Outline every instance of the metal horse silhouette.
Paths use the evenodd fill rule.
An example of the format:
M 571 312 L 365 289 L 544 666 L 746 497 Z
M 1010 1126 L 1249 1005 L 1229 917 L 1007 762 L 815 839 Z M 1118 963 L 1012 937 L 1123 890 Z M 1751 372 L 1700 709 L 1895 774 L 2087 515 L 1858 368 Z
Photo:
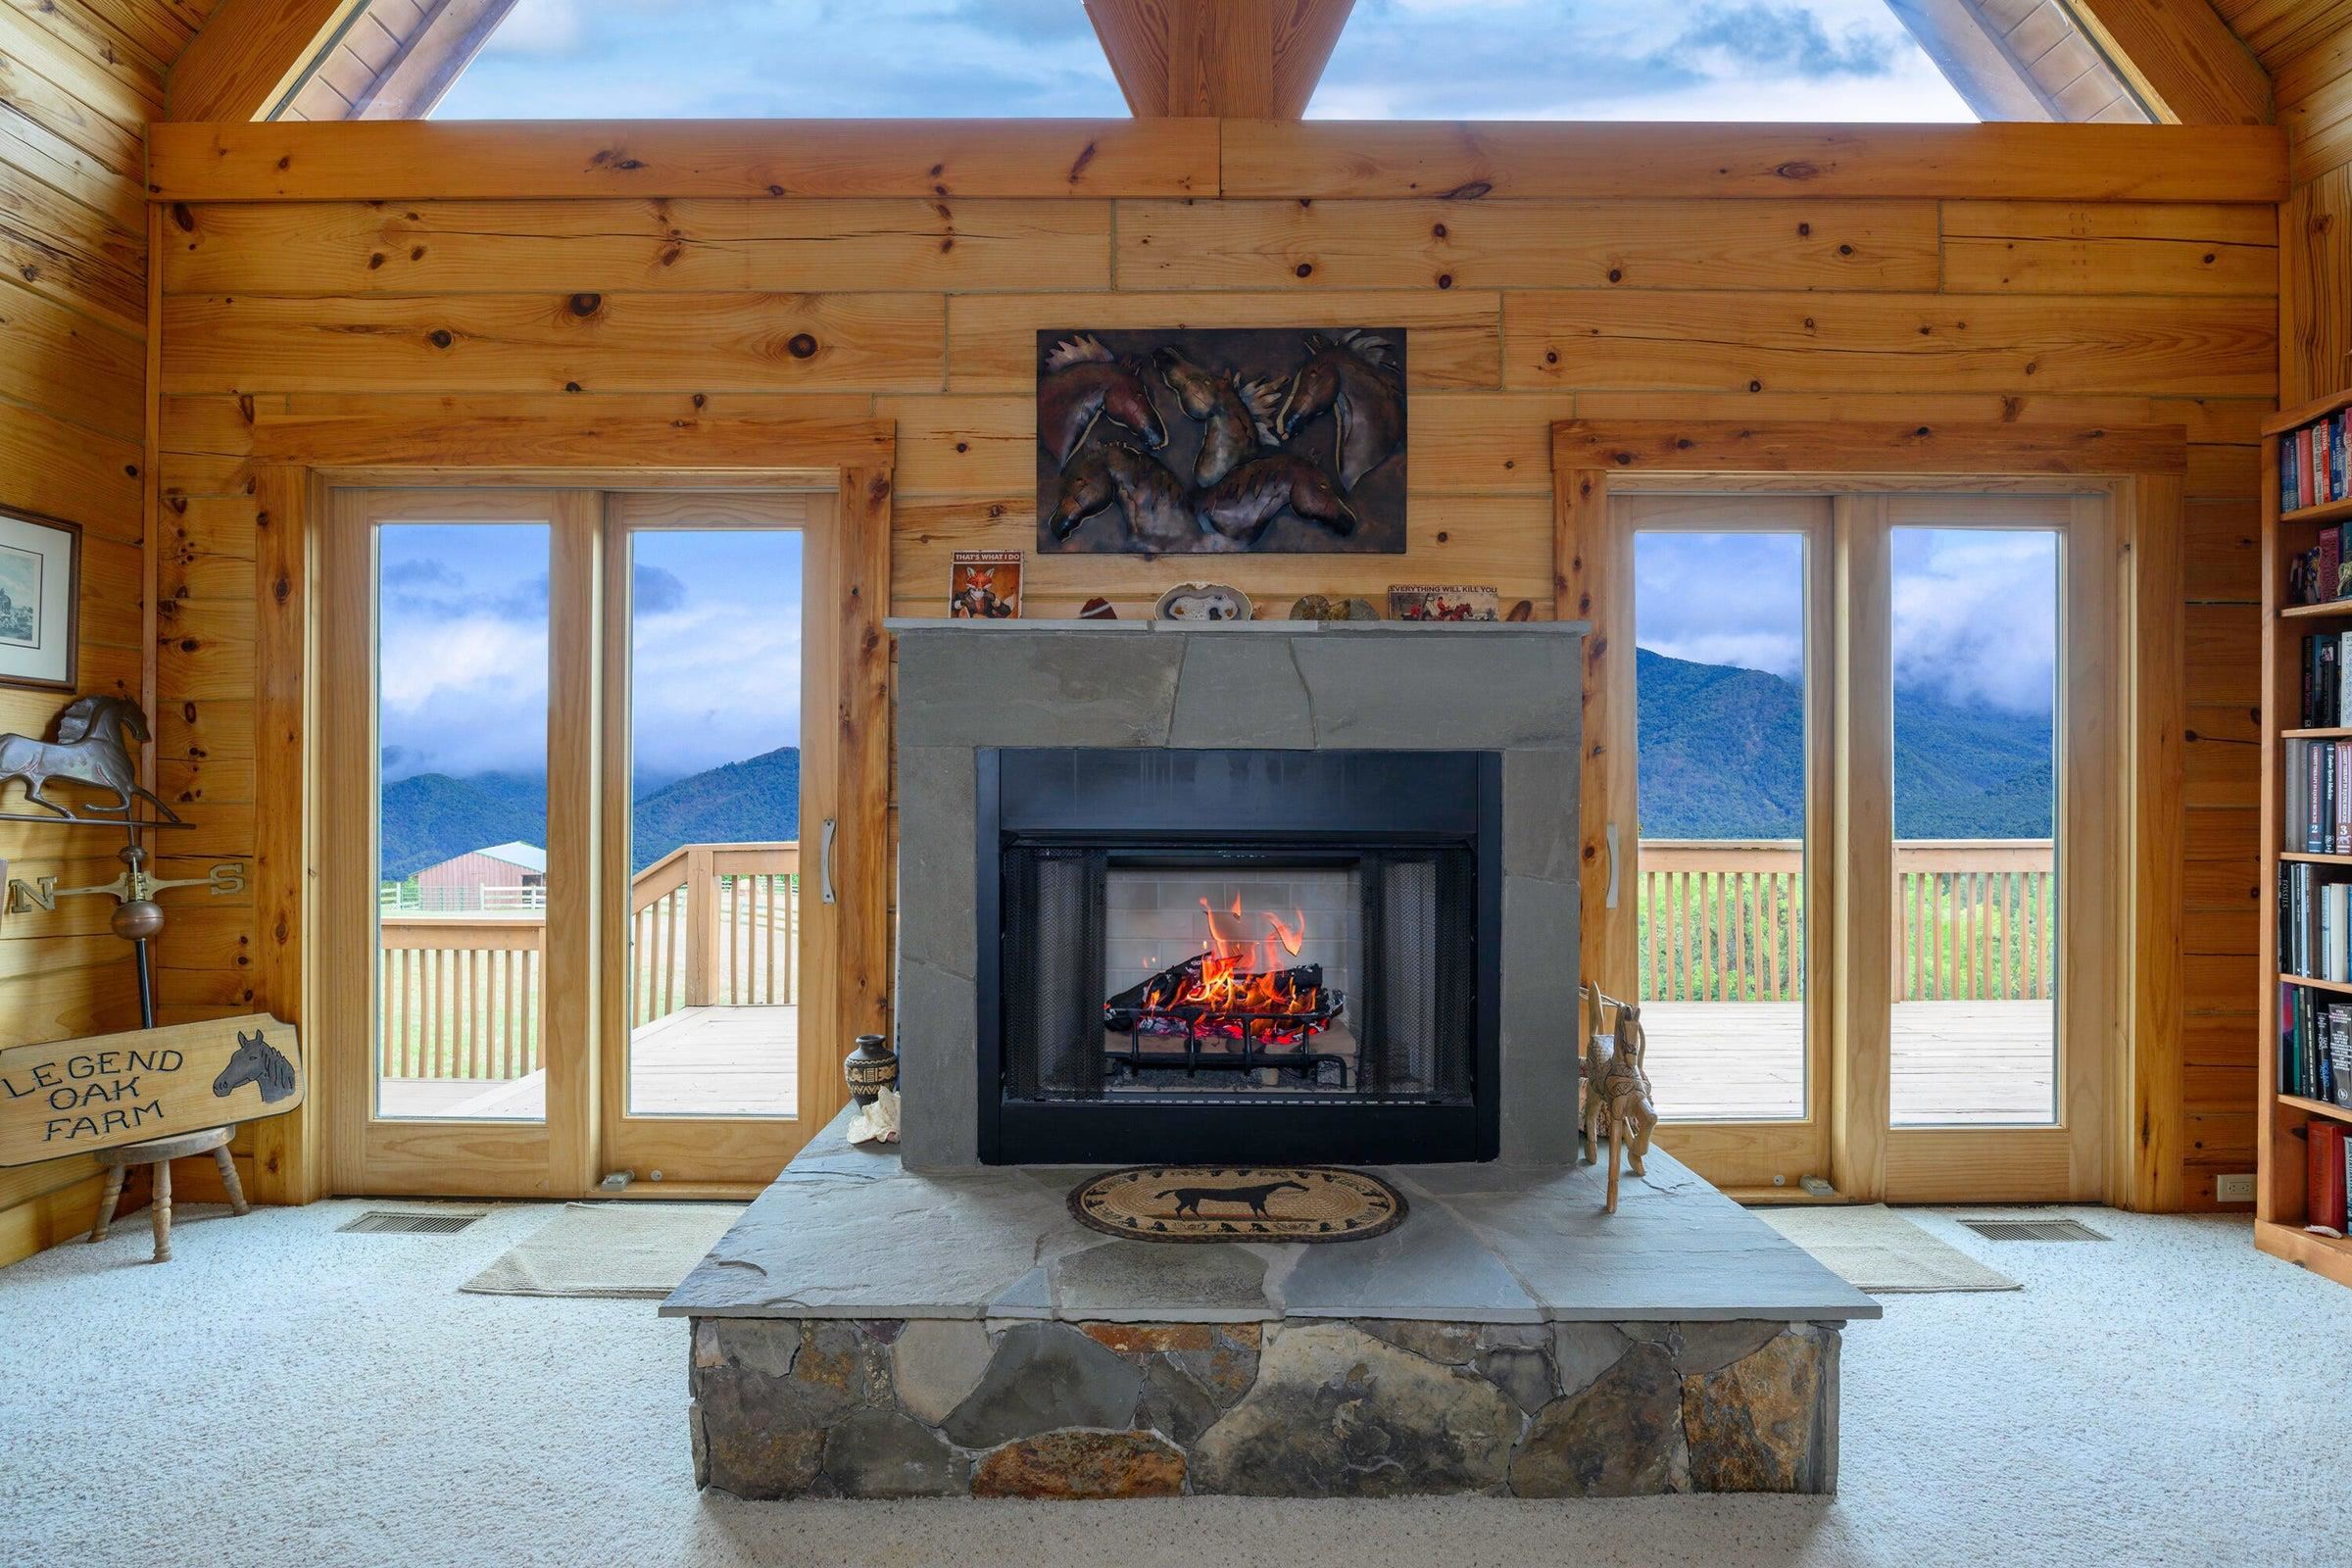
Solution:
M 1394 371 L 1394 357 L 1386 339 L 1353 329 L 1327 339 L 1319 333 L 1305 336 L 1311 358 L 1294 375 L 1272 422 L 1276 439 L 1287 442 L 1298 426 L 1328 410 L 1335 421 L 1335 465 L 1342 491 L 1348 491 L 1403 445 L 1405 433 L 1405 397 Z
M 1167 444 L 1167 432 L 1145 378 L 1147 368 L 1141 361 L 1120 361 L 1092 336 L 1080 335 L 1058 343 L 1049 355 L 1039 390 L 1039 436 L 1058 465 L 1066 466 L 1100 416 L 1106 416 L 1135 432 L 1153 451 Z
M 260 1030 L 249 1035 L 240 1030 L 237 1035 L 238 1047 L 212 1086 L 215 1098 L 224 1098 L 246 1083 L 257 1084 L 264 1104 L 275 1103 L 296 1092 L 297 1072 L 289 1057 L 269 1044 Z
M 66 821 L 130 823 L 135 803 L 141 799 L 152 805 L 167 824 L 180 825 L 180 819 L 162 799 L 138 784 L 134 762 L 121 736 L 126 731 L 137 744 L 151 739 L 146 717 L 136 703 L 120 697 L 81 696 L 65 709 L 56 722 L 57 740 L 51 743 L 15 733 L 0 733 L 0 788 L 11 778 L 24 781 L 27 800 Z M 49 798 L 45 788 L 56 778 L 114 792 L 116 805 L 86 805 L 80 814 Z

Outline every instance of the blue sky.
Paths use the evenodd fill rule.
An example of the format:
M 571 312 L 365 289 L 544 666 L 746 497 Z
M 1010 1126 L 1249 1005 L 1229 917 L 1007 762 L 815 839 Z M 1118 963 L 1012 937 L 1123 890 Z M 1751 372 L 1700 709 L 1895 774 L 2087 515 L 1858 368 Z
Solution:
M 544 771 L 546 758 L 548 533 L 544 524 L 391 524 L 380 529 L 380 735 L 386 782 L 420 772 Z M 663 531 L 634 535 L 632 740 L 639 776 L 655 783 L 799 742 L 803 546 L 797 532 Z
M 1963 706 L 1984 705 L 2014 712 L 2048 713 L 2053 709 L 2057 661 L 2057 535 L 2042 530 L 1898 528 L 1891 541 L 1895 683 Z M 1638 646 L 1697 662 L 1732 664 L 1796 678 L 1801 668 L 1802 546 L 1794 534 L 1647 532 L 1639 537 L 1636 559 Z
M 522 0 L 434 114 L 437 119 L 979 116 L 1121 117 L 1127 111 L 1078 0 Z M 1973 117 L 1881 0 L 1709 0 L 1674 7 L 1622 0 L 1358 0 L 1308 113 L 1311 118 L 1390 118 L 1963 121 Z

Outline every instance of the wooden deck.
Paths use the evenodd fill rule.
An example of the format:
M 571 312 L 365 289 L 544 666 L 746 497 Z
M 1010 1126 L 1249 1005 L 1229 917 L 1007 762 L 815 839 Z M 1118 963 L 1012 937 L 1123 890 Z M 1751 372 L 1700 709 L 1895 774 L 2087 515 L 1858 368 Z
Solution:
M 686 1007 L 632 1032 L 629 1113 L 635 1115 L 790 1116 L 797 1110 L 798 1006 L 780 1005 Z M 542 1070 L 512 1081 L 386 1079 L 380 1085 L 379 1115 L 392 1118 L 544 1119 L 546 1076 Z
M 2048 1125 L 2054 1117 L 2054 1008 L 2050 1002 L 1905 1002 L 1893 1007 L 1892 1118 L 1895 1125 Z M 1801 1004 L 1793 1003 L 1650 1003 L 1642 1008 L 1648 1036 L 1648 1065 L 1664 1118 L 1709 1120 L 1799 1118 L 1803 1115 L 1804 1062 Z
M 1891 1097 L 1896 1125 L 2040 1125 L 2053 1119 L 2053 1005 L 2045 1002 L 1915 1002 L 1895 1006 Z M 1651 1003 L 1642 1009 L 1649 1035 L 1649 1065 L 1663 1114 L 1671 1120 L 1801 1118 L 1804 1082 L 1801 1006 L 1792 1003 Z M 797 1107 L 798 1008 L 779 1006 L 691 1006 L 637 1030 L 632 1039 L 630 1113 L 641 1115 L 791 1115 Z M 506 1082 L 384 1079 L 380 1114 L 398 1118 L 541 1118 L 544 1114 L 544 1073 Z

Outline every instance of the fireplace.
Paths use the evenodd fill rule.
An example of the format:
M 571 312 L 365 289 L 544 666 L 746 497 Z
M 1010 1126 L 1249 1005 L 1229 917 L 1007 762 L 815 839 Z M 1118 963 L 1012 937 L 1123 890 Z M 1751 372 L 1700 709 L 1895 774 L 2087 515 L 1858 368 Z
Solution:
M 901 1060 L 903 1161 L 912 1171 L 1057 1162 L 1325 1160 L 1351 1163 L 1494 1160 L 1555 1167 L 1576 1158 L 1579 881 L 1611 898 L 1603 842 L 1579 835 L 1581 623 L 1229 622 L 894 621 L 898 900 L 891 1011 Z
M 1496 1153 L 1501 756 L 1489 752 L 1061 749 L 988 748 L 977 751 L 978 1151 L 983 1163 L 1327 1160 L 1397 1162 L 1489 1160 Z

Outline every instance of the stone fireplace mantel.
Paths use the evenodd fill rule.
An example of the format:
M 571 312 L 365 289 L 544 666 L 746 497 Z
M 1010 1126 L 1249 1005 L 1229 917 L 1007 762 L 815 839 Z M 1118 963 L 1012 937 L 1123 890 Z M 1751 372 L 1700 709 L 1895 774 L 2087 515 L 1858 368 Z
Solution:
M 978 983 L 978 756 L 992 748 L 1461 752 L 1498 755 L 1501 768 L 1498 1142 L 1504 1163 L 1558 1166 L 1577 1155 L 1578 786 L 1584 622 L 1476 624 L 1253 622 L 1200 626 L 1169 622 L 890 620 L 899 642 L 896 731 L 900 815 L 898 970 L 894 1004 L 902 1064 L 904 1159 L 910 1169 L 952 1169 L 979 1164 Z

